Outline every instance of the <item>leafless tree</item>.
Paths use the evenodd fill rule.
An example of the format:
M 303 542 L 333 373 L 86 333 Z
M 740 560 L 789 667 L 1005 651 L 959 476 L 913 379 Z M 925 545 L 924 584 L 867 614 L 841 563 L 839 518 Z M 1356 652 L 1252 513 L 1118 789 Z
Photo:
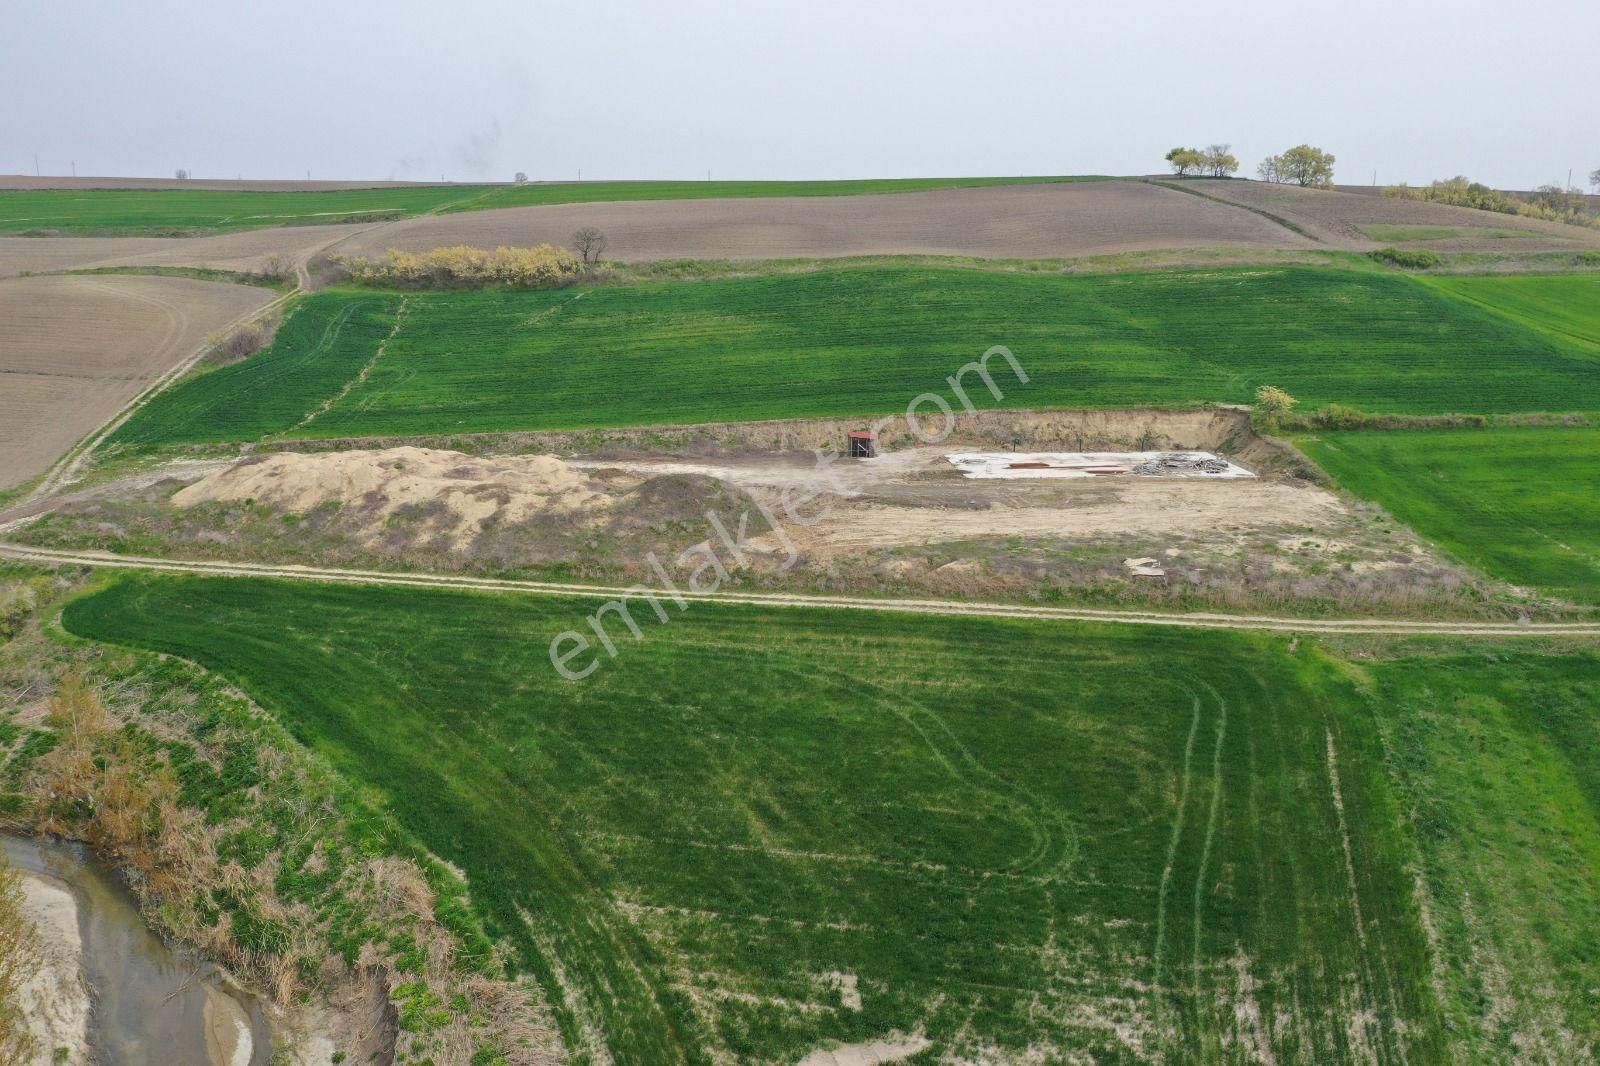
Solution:
M 597 227 L 587 226 L 579 229 L 572 235 L 572 244 L 574 249 L 581 257 L 586 267 L 592 268 L 604 253 L 607 243 L 606 237 Z
M 526 173 L 519 171 L 514 174 L 514 182 L 519 185 L 528 182 L 528 177 Z
M 1214 144 L 1202 151 L 1203 165 L 1212 177 L 1221 178 L 1229 177 L 1239 169 L 1239 160 L 1231 152 L 1231 144 Z
M 178 168 L 175 172 L 175 178 L 179 180 L 186 180 L 190 177 L 188 169 Z

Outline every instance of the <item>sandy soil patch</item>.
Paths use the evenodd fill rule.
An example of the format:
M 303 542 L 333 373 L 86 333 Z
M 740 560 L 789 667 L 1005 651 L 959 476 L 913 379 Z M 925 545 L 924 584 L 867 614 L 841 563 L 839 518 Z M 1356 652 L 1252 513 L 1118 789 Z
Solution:
M 208 986 L 203 1011 L 203 1020 L 208 1057 L 214 1066 L 250 1066 L 254 1048 L 250 1019 L 239 1002 L 219 989 Z
M 270 302 L 275 295 L 267 289 L 177 278 L 138 276 L 59 276 L 0 281 L 0 489 L 36 476 L 80 439 L 118 412 L 154 379 L 199 347 L 209 333 Z
M 1180 451 L 1098 452 L 1015 452 L 985 453 L 961 452 L 948 454 L 945 458 L 968 479 L 1009 479 L 1070 478 L 1083 479 L 1112 476 L 1192 477 L 1202 479 L 1235 479 L 1256 477 L 1255 473 L 1210 451 Z
M 536 516 L 584 514 L 597 517 L 612 501 L 588 475 L 548 455 L 480 458 L 453 452 L 408 447 L 382 450 L 315 454 L 281 453 L 247 460 L 178 491 L 171 502 L 183 508 L 211 502 L 250 500 L 300 514 L 330 503 L 359 505 L 361 535 L 376 541 L 390 518 L 403 509 L 424 512 L 429 534 L 446 538 L 457 548 L 466 548 L 488 525 L 521 522 Z
M 38 937 L 38 949 L 42 966 L 20 989 L 20 1003 L 37 1048 L 33 1062 L 39 1064 L 65 1063 L 74 1065 L 89 1062 L 88 1033 L 90 997 L 82 972 L 82 948 L 76 900 L 68 886 L 52 877 L 28 871 L 22 871 L 23 914 L 34 923 Z M 57 1049 L 68 1049 L 66 1058 L 55 1058 Z
M 360 235 L 339 248 L 348 254 L 373 255 L 392 248 L 416 252 L 461 243 L 483 246 L 566 243 L 575 229 L 593 224 L 607 233 L 609 258 L 635 261 L 674 258 L 748 259 L 903 254 L 1041 258 L 1197 246 L 1304 248 L 1315 244 L 1259 216 L 1147 183 L 1119 181 L 959 189 L 886 195 L 592 203 L 488 210 L 407 219 Z
M 173 557 L 381 569 L 398 561 L 417 571 L 544 577 L 554 568 L 566 580 L 660 584 L 652 556 L 683 581 L 705 562 L 702 541 L 755 587 L 1027 600 L 1082 589 L 1155 603 L 1205 603 L 1236 611 L 1305 601 L 1372 610 L 1459 609 L 1473 614 L 1509 603 L 1509 593 L 1442 559 L 1376 509 L 1336 495 L 1307 478 L 1304 460 L 1282 443 L 1254 436 L 1243 411 L 1210 409 L 1195 412 L 984 412 L 941 446 L 908 446 L 893 426 L 881 436 L 887 452 L 866 462 L 836 457 L 849 421 L 793 421 L 608 434 L 513 434 L 474 442 L 495 457 L 400 445 L 379 451 L 336 451 L 326 442 L 249 458 L 222 472 L 199 463 L 147 471 L 64 498 L 54 513 L 17 518 L 6 537 L 35 546 L 132 553 L 154 540 Z M 947 459 L 953 445 L 996 450 L 1125 451 L 1133 439 L 1165 450 L 1204 451 L 1245 464 L 1257 478 L 1138 477 L 969 479 Z M 730 530 L 742 548 L 724 552 Z M 173 483 L 207 474 L 190 488 Z
M 473 457 L 445 450 L 402 448 L 307 454 L 286 452 L 247 459 L 178 491 L 170 501 L 180 509 L 213 502 L 250 501 L 301 515 L 329 504 L 345 507 L 346 530 L 371 547 L 381 543 L 396 516 L 418 523 L 412 535 L 467 554 L 484 531 L 555 518 L 599 522 L 631 490 L 674 477 L 697 477 L 736 487 L 781 513 L 786 493 L 820 494 L 816 503 L 794 507 L 806 519 L 827 508 L 827 519 L 809 525 L 786 523 L 785 535 L 809 557 L 820 562 L 868 549 L 915 546 L 988 537 L 1043 537 L 1065 539 L 1205 537 L 1257 529 L 1329 529 L 1348 516 L 1347 507 L 1328 491 L 1300 482 L 1247 479 L 1075 479 L 1064 481 L 969 480 L 949 463 L 942 448 L 911 449 L 870 460 L 819 465 L 813 456 L 790 453 L 699 459 L 560 459 L 549 456 Z M 786 550 L 782 537 L 768 533 L 749 540 L 754 549 L 779 554 Z
M 920 1034 L 901 1038 L 893 1037 L 814 1051 L 801 1060 L 799 1066 L 870 1066 L 901 1061 L 930 1047 L 932 1042 Z
M 1200 180 L 1185 183 L 1200 192 L 1284 216 L 1327 244 L 1364 250 L 1379 247 L 1388 242 L 1375 242 L 1358 228 L 1362 224 L 1433 226 L 1469 230 L 1473 229 L 1524 230 L 1539 234 L 1540 238 L 1463 238 L 1429 241 L 1422 246 L 1441 251 L 1492 251 L 1569 250 L 1600 246 L 1600 231 L 1547 221 L 1441 204 L 1327 190 L 1310 190 L 1261 182 Z
M 997 500 L 977 511 L 862 503 L 841 508 L 833 520 L 788 535 L 809 555 L 823 561 L 869 548 L 916 546 L 989 537 L 1035 537 L 1067 540 L 1205 538 L 1271 527 L 1325 528 L 1345 518 L 1349 512 L 1335 496 L 1312 486 L 1282 483 L 1235 481 L 1211 484 L 1133 480 L 1113 484 L 1099 481 L 1074 483 L 1071 499 L 1004 502 Z M 776 551 L 770 536 L 756 542 Z

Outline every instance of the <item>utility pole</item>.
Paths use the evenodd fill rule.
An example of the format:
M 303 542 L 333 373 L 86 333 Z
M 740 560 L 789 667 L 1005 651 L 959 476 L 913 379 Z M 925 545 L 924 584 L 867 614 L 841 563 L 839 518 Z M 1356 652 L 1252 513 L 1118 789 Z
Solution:
M 75 159 L 71 163 L 71 169 L 72 175 L 75 179 L 76 176 Z
M 41 176 L 40 175 L 39 159 L 37 153 L 35 153 L 34 157 L 36 176 L 37 177 Z

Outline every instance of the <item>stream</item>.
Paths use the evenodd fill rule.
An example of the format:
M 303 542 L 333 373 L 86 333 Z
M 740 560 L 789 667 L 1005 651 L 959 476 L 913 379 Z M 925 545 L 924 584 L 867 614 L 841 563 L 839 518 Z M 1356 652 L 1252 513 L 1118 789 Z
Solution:
M 271 1056 L 271 1034 L 259 1001 L 224 984 L 216 967 L 179 948 L 168 947 L 144 924 L 130 890 L 81 844 L 0 835 L 0 848 L 25 881 L 33 917 L 43 940 L 54 934 L 58 961 L 70 948 L 72 911 L 66 894 L 75 905 L 82 973 L 90 993 L 86 1049 L 74 1049 L 67 1062 L 89 1061 L 120 1066 L 265 1066 Z M 75 1009 L 69 994 L 54 997 L 53 1017 L 71 1016 Z M 41 1061 L 50 1062 L 54 1048 L 46 1048 Z

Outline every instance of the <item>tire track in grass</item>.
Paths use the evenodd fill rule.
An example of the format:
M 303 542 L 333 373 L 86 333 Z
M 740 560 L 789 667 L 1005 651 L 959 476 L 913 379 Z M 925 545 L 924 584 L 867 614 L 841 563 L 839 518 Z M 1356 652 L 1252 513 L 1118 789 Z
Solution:
M 1360 898 L 1352 845 L 1342 792 L 1342 785 L 1338 769 L 1336 745 L 1330 727 L 1325 727 L 1327 767 L 1332 799 L 1342 846 L 1350 902 L 1359 952 L 1356 995 L 1358 1000 L 1367 1010 L 1362 1037 L 1366 1045 L 1365 1050 L 1369 1056 L 1375 1056 L 1382 1042 L 1372 989 L 1373 975 L 1370 963 L 1371 955 Z
M 872 681 L 833 670 L 824 670 L 834 685 L 849 696 L 868 689 L 872 698 L 913 729 L 934 757 L 954 779 L 979 794 L 998 817 L 1022 826 L 1034 841 L 1028 854 L 1011 864 L 1018 873 L 1031 870 L 1043 864 L 1057 848 L 1049 822 L 1054 822 L 1061 833 L 1058 858 L 1048 869 L 1057 876 L 1065 876 L 1077 854 L 1077 838 L 1062 816 L 1050 817 L 1050 806 L 1026 789 L 986 767 L 956 735 L 940 715 L 913 697 L 890 691 Z M 915 719 L 913 712 L 930 720 L 933 731 L 943 734 L 943 742 L 954 750 L 948 753 L 924 725 Z M 974 777 L 987 778 L 993 785 L 980 784 Z M 958 763 L 969 769 L 964 774 Z
M 1194 917 L 1192 957 L 1193 979 L 1193 992 L 1197 1008 L 1200 1001 L 1201 983 L 1201 918 L 1207 866 L 1210 860 L 1223 797 L 1222 758 L 1227 726 L 1227 703 L 1212 685 L 1201 683 L 1216 702 L 1218 710 L 1212 765 L 1212 793 L 1203 845 L 1193 893 Z
M 325 400 L 292 427 L 274 435 L 279 438 L 286 437 L 303 428 L 341 401 L 355 388 L 364 383 L 392 340 L 397 336 L 403 326 L 408 309 L 408 297 L 402 297 L 396 312 L 394 324 L 389 332 L 377 347 L 372 357 L 361 367 L 356 376 L 350 380 L 333 396 Z
M 1154 972 L 1152 983 L 1156 998 L 1155 1023 L 1159 1030 L 1165 1009 L 1165 1000 L 1162 987 L 1162 959 L 1165 945 L 1167 901 L 1178 851 L 1183 833 L 1189 792 L 1192 780 L 1192 762 L 1202 714 L 1202 703 L 1199 694 L 1191 689 L 1192 713 L 1191 722 L 1185 746 L 1175 818 L 1158 891 L 1155 946 L 1153 954 Z

